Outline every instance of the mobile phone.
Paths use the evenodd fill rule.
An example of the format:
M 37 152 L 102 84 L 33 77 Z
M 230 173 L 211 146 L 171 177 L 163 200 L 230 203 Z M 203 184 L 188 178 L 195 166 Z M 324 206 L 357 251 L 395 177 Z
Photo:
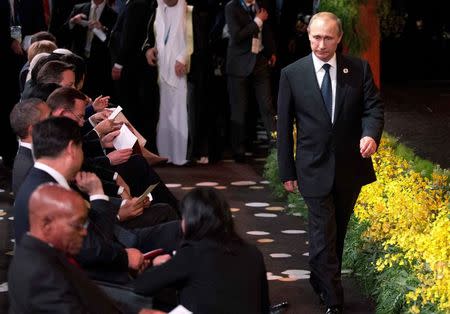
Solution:
M 155 258 L 157 256 L 164 254 L 164 250 L 161 248 L 144 253 L 143 255 L 146 260 Z

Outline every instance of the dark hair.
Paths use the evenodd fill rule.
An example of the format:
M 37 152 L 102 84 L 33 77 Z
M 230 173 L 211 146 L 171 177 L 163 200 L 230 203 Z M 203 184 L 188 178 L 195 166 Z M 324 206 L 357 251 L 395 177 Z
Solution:
M 58 60 L 53 60 L 45 63 L 39 71 L 36 78 L 36 83 L 40 84 L 49 83 L 60 83 L 62 77 L 62 73 L 68 70 L 75 72 L 75 66 L 71 64 Z
M 42 99 L 36 98 L 28 98 L 28 99 L 21 101 L 15 105 L 10 113 L 10 123 L 11 127 L 16 135 L 21 139 L 22 139 L 28 136 L 28 130 L 29 126 L 37 123 L 40 119 L 40 111 L 38 105 L 44 102 Z
M 34 125 L 32 132 L 33 155 L 37 159 L 44 157 L 49 157 L 51 158 L 58 157 L 67 147 L 72 140 L 75 144 L 81 145 L 82 140 L 81 129 L 77 123 L 71 119 L 66 117 L 51 117 Z
M 87 102 L 87 96 L 83 93 L 75 88 L 69 87 L 59 87 L 50 94 L 47 99 L 47 103 L 51 110 L 53 111 L 59 108 L 70 110 L 74 109 L 76 99 L 83 100 Z
M 231 243 L 242 243 L 242 239 L 235 233 L 234 224 L 229 205 L 221 193 L 212 188 L 196 188 L 188 193 L 182 200 L 180 205 L 182 217 L 184 221 L 184 239 L 196 241 L 206 238 L 214 240 L 222 245 L 226 248 L 230 248 Z
M 36 62 L 34 66 L 31 70 L 31 79 L 34 83 L 35 82 L 37 81 L 37 77 L 40 70 L 47 62 L 54 60 L 59 60 L 59 59 L 61 55 L 53 53 L 52 53 L 47 56 L 41 58 Z
M 43 40 L 47 40 L 51 41 L 56 44 L 56 37 L 52 34 L 50 32 L 44 31 L 39 31 L 31 36 L 30 43 L 30 44 L 34 44 L 32 43 Z
M 45 101 L 46 101 L 50 94 L 56 89 L 61 87 L 59 84 L 55 83 L 45 83 L 43 84 L 35 84 L 27 97 L 39 98 Z
M 81 80 L 85 78 L 86 72 L 86 63 L 84 59 L 80 56 L 76 54 L 72 53 L 68 53 L 70 54 L 65 54 L 61 56 L 59 60 L 65 62 L 74 66 L 75 78 L 75 85 L 78 85 Z

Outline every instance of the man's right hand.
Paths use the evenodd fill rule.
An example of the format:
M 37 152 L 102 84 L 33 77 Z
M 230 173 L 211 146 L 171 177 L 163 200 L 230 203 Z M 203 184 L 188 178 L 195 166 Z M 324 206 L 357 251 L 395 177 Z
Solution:
M 128 149 L 122 149 L 113 151 L 107 154 L 107 156 L 110 161 L 111 165 L 113 165 L 113 166 L 121 164 L 128 161 L 132 154 L 133 150 L 130 148 Z
M 136 197 L 126 201 L 124 205 L 119 208 L 118 214 L 120 218 L 121 222 L 138 216 L 142 214 L 144 209 L 144 201 L 138 202 L 137 203 L 138 197 L 137 199 Z
M 148 49 L 147 50 L 145 54 L 148 64 L 152 66 L 156 66 L 157 60 L 157 54 L 158 56 L 157 48 L 155 47 Z
M 89 195 L 89 196 L 94 195 L 104 194 L 103 187 L 100 179 L 93 173 L 80 171 L 76 174 L 75 179 L 76 184 L 81 191 L 84 192 Z
M 87 16 L 85 14 L 81 13 L 80 13 L 76 15 L 70 19 L 70 23 L 77 24 L 78 24 L 82 21 L 80 20 L 87 20 Z
M 257 17 L 263 21 L 263 22 L 267 20 L 268 18 L 268 11 L 267 13 L 266 9 L 262 8 L 257 12 L 256 17 Z
M 296 191 L 298 189 L 298 185 L 297 180 L 291 180 L 283 183 L 284 187 L 286 191 L 291 193 Z
M 144 257 L 142 253 L 137 249 L 133 248 L 127 248 L 125 249 L 128 257 L 128 266 L 129 268 L 134 270 L 139 271 L 144 261 Z

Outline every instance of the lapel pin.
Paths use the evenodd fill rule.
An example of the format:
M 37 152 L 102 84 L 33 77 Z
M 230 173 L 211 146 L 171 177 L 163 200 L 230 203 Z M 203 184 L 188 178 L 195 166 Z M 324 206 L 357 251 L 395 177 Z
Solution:
M 350 71 L 346 68 L 344 68 L 343 71 L 344 74 L 346 74 Z

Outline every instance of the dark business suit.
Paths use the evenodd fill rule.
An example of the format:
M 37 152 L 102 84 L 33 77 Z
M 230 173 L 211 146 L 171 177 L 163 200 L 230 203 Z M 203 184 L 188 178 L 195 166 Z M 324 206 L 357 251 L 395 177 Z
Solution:
M 43 2 L 38 0 L 19 0 L 18 5 L 20 24 L 22 27 L 22 36 L 32 35 L 40 31 L 47 31 L 48 27 L 45 20 L 44 13 Z
M 91 278 L 122 283 L 127 282 L 130 278 L 128 272 L 128 259 L 125 248 L 134 247 L 144 252 L 163 247 L 169 253 L 177 246 L 180 236 L 180 225 L 177 221 L 146 228 L 128 230 L 116 224 L 115 212 L 112 204 L 108 201 L 99 199 L 90 202 L 88 235 L 83 242 L 83 246 L 80 252 L 75 258 L 87 272 Z M 16 198 L 14 206 L 15 220 L 14 226 L 16 243 L 20 243 L 23 236 L 29 229 L 28 210 L 28 202 L 32 193 L 39 185 L 49 182 L 56 182 L 54 178 L 44 171 L 33 167 L 18 192 Z
M 94 284 L 88 278 L 82 271 L 68 261 L 64 253 L 29 235 L 24 235 L 21 244 L 17 246 L 8 273 L 8 292 L 10 304 L 10 313 L 30 314 L 35 313 L 107 313 L 124 313 L 121 309 Z
M 21 185 L 25 179 L 29 171 L 33 166 L 34 162 L 31 149 L 23 146 L 19 146 L 16 156 L 14 160 L 12 176 L 12 190 L 15 196 L 16 195 Z
M 298 180 L 299 189 L 309 209 L 311 282 L 316 292 L 323 292 L 327 305 L 342 305 L 343 295 L 340 279 L 343 246 L 347 225 L 360 190 L 363 185 L 373 182 L 376 178 L 370 157 L 362 159 L 359 148 L 360 138 L 367 136 L 372 137 L 378 145 L 381 137 L 383 125 L 383 106 L 373 80 L 370 68 L 366 61 L 337 54 L 337 80 L 334 122 L 333 125 L 324 104 L 317 80 L 311 54 L 284 68 L 281 73 L 278 100 L 278 164 L 282 182 Z M 293 123 L 296 119 L 297 138 L 293 139 Z M 294 139 L 297 143 L 295 161 L 293 147 Z
M 108 45 L 110 33 L 116 22 L 117 18 L 117 14 L 107 3 L 98 19 L 103 27 L 102 31 L 106 34 L 106 39 L 103 43 L 95 34 L 92 38 L 91 46 L 89 56 L 85 55 L 85 50 L 88 28 L 75 23 L 72 29 L 69 28 L 69 22 L 65 25 L 70 29 L 71 45 L 71 50 L 75 53 L 86 58 L 86 62 L 87 70 L 85 83 L 82 90 L 91 97 L 96 97 L 100 95 L 112 95 L 111 63 L 109 49 Z M 75 5 L 69 17 L 69 19 L 81 13 L 89 17 L 92 2 Z
M 232 244 L 232 253 L 227 252 L 220 244 L 212 240 L 205 239 L 198 241 L 185 241 L 172 259 L 160 266 L 150 268 L 133 283 L 136 293 L 147 295 L 152 295 L 165 287 L 173 287 L 179 290 L 179 303 L 192 312 L 198 314 L 223 313 L 243 314 L 254 313 L 269 313 L 269 301 L 266 271 L 262 254 L 255 246 L 246 244 L 240 245 Z
M 6 166 L 11 167 L 17 150 L 17 142 L 15 134 L 9 126 L 9 115 L 11 110 L 18 101 L 20 97 L 19 85 L 17 79 L 21 67 L 26 60 L 23 55 L 16 55 L 11 48 L 13 40 L 10 35 L 11 17 L 11 10 L 9 0 L 0 0 L 0 67 L 3 77 L 8 78 L 2 82 L 2 105 L 0 105 L 0 124 L 7 126 L 2 138 L 2 148 L 1 155 L 3 158 L 3 162 Z
M 227 57 L 226 70 L 228 77 L 228 87 L 230 100 L 231 116 L 231 142 L 234 155 L 243 155 L 245 151 L 245 116 L 251 97 L 250 90 L 252 85 L 259 108 L 262 119 L 269 139 L 273 126 L 272 101 L 270 83 L 270 70 L 268 65 L 268 61 L 275 52 L 275 46 L 268 19 L 263 23 L 262 32 L 262 44 L 264 48 L 260 53 L 252 53 L 252 41 L 255 36 L 258 36 L 259 28 L 248 9 L 244 7 L 240 0 L 232 0 L 225 6 L 225 16 L 230 36 L 227 52 Z M 260 4 L 258 1 L 258 7 L 267 7 Z
M 114 101 L 117 101 L 123 107 L 128 118 L 144 137 L 149 140 L 154 139 L 155 134 L 153 130 L 149 130 L 153 127 L 148 128 L 148 120 L 151 115 L 154 115 L 154 96 L 154 90 L 151 86 L 155 77 L 154 72 L 147 63 L 142 47 L 146 39 L 147 33 L 147 26 L 154 8 L 150 0 L 131 0 L 126 2 L 126 5 L 119 16 L 111 34 L 110 49 L 112 64 L 116 63 L 122 65 L 121 78 L 117 83 L 116 90 L 118 94 Z

